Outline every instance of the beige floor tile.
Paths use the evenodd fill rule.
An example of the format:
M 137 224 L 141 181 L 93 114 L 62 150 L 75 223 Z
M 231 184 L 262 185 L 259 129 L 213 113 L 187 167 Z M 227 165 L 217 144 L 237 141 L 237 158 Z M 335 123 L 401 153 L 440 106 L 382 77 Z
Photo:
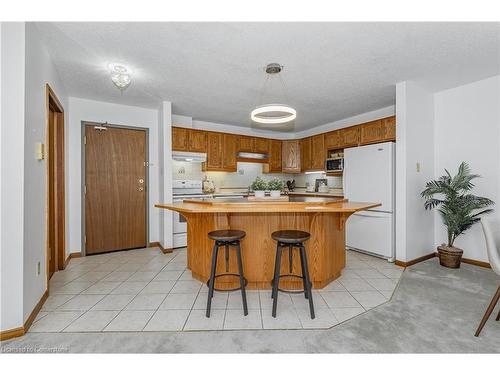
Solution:
M 90 309 L 106 296 L 104 295 L 93 295 L 95 294 L 83 295 L 82 294 L 76 296 L 64 304 L 60 306 L 55 310 L 60 311 L 85 311 Z
M 137 271 L 142 272 L 154 271 L 157 273 L 161 271 L 164 267 L 165 265 L 163 264 L 150 261 L 151 262 L 147 263 Z
M 329 307 L 331 308 L 362 307 L 351 294 L 347 292 L 339 292 L 333 291 L 335 292 L 319 292 Z
M 157 310 L 158 308 L 164 300 L 167 294 L 138 294 L 125 308 L 125 310 Z
M 354 270 L 354 272 L 364 279 L 369 278 L 375 279 L 376 278 L 381 278 L 383 279 L 387 277 L 380 272 L 373 268 L 368 268 L 370 269 L 358 269 Z
M 226 309 L 227 305 L 228 297 L 228 292 L 217 292 L 215 291 L 212 299 L 211 306 L 212 309 Z M 207 305 L 208 291 L 200 292 L 195 302 L 193 309 L 205 309 Z
M 144 331 L 181 331 L 185 324 L 190 313 L 190 309 L 184 310 L 159 310 L 155 312 L 153 316 L 144 329 Z
M 55 294 L 56 295 L 50 295 L 45 302 L 41 309 L 41 311 L 53 311 L 76 296 L 77 295 L 67 294 L 63 294 L 59 295 Z
M 113 294 L 136 294 L 138 293 L 145 288 L 148 283 L 149 282 L 141 281 L 125 281 L 110 293 Z
M 138 271 L 143 265 L 144 264 L 134 263 L 126 263 L 122 265 L 115 271 L 121 271 L 119 272 L 126 271 Z
M 130 277 L 127 281 L 151 281 L 156 276 L 158 272 L 156 271 L 138 271 L 133 274 Z
M 88 311 L 85 313 L 64 329 L 64 332 L 96 332 L 101 331 L 118 315 L 119 311 Z
M 142 331 L 154 313 L 154 311 L 142 311 L 124 310 L 119 313 L 106 327 L 103 331 Z
M 385 298 L 386 296 L 387 300 L 391 299 L 394 292 L 394 290 L 390 291 L 379 290 L 381 291 L 379 291 Z
M 60 332 L 70 324 L 76 319 L 84 313 L 84 311 L 69 311 L 67 312 L 58 311 L 54 312 L 51 312 L 37 322 L 33 323 L 28 332 Z
M 133 294 L 119 294 L 115 295 L 111 294 L 106 296 L 90 309 L 93 310 L 98 310 L 119 311 L 124 309 L 127 304 L 137 295 Z
M 382 279 L 376 278 L 378 279 L 371 279 L 367 278 L 366 281 L 375 288 L 379 291 L 393 291 L 398 283 L 395 280 L 386 278 Z
M 90 271 L 79 277 L 76 281 L 92 281 L 96 282 L 103 279 L 105 277 L 111 273 L 111 271 Z
M 37 315 L 33 321 L 33 323 L 38 321 L 49 314 L 51 312 L 49 311 L 40 311 Z
M 90 287 L 82 292 L 82 294 L 107 294 L 111 293 L 111 291 L 118 287 L 122 282 L 117 281 L 115 282 L 111 282 L 101 281 L 94 284 Z
M 173 281 L 177 281 L 182 274 L 183 272 L 182 270 L 178 270 L 168 271 L 163 270 L 156 275 L 154 279 L 156 281 L 169 281 L 169 280 Z
M 121 266 L 119 265 L 121 264 L 111 263 L 103 263 L 105 264 L 101 264 L 93 269 L 96 271 L 114 271 Z
M 107 282 L 121 281 L 125 281 L 136 272 L 134 271 L 114 271 L 101 280 Z
M 172 289 L 175 283 L 174 281 L 152 281 L 139 293 L 144 294 L 168 294 Z
M 293 304 L 296 309 L 307 309 L 309 308 L 309 304 L 308 299 L 305 299 L 305 297 L 303 293 L 299 294 L 291 294 L 290 296 L 292 300 Z M 313 291 L 313 303 L 315 308 L 327 308 L 328 306 L 322 297 L 319 293 L 320 292 Z
M 87 289 L 95 283 L 94 281 L 73 281 L 55 290 L 51 290 L 51 294 L 55 295 L 56 294 L 78 294 Z
M 241 291 L 236 291 L 230 292 L 228 296 L 227 309 L 242 309 L 243 307 L 242 300 Z M 254 290 L 246 290 L 246 294 L 247 304 L 248 309 L 260 309 L 260 303 L 259 292 Z
M 343 279 L 339 281 L 349 292 L 360 291 L 375 291 L 375 288 L 369 284 L 363 279 Z
M 302 326 L 302 328 L 308 329 L 321 328 L 329 328 L 339 323 L 332 311 L 327 307 L 321 307 L 319 308 L 315 308 L 315 319 L 311 319 L 310 310 L 308 309 L 296 309 L 296 311 Z
M 186 265 L 183 263 L 175 263 L 169 262 L 168 265 L 167 263 L 163 269 L 164 270 L 180 270 L 184 271 L 186 269 Z
M 366 291 L 364 292 L 351 292 L 352 296 L 366 309 L 369 309 L 377 306 L 387 301 L 387 298 L 377 291 Z
M 201 282 L 197 281 L 180 280 L 175 283 L 175 284 L 171 291 L 171 293 L 191 293 L 198 292 L 202 286 L 203 285 Z
M 335 280 L 331 282 L 320 291 L 347 291 L 343 285 L 337 280 Z
M 267 311 L 265 310 L 271 311 L 273 302 L 273 300 L 271 297 L 271 290 L 259 290 L 260 298 L 260 303 L 262 311 Z M 278 292 L 278 309 L 283 308 L 293 308 L 293 303 L 290 294 Z
M 196 330 L 222 330 L 224 323 L 225 310 L 220 310 L 212 309 L 209 319 L 205 316 L 206 310 L 195 310 L 193 309 L 190 314 L 185 325 L 184 329 L 185 331 Z
M 159 310 L 183 310 L 187 309 L 190 310 L 193 306 L 196 299 L 198 295 L 197 293 L 180 293 L 176 294 L 169 294 L 162 303 L 159 308 Z
M 379 271 L 380 272 L 389 278 L 400 278 L 404 270 L 405 269 L 399 268 L 380 268 Z
M 345 321 L 365 312 L 365 310 L 361 307 L 355 307 L 353 308 L 333 308 L 331 309 L 334 315 L 337 319 L 340 323 L 341 322 Z
M 243 309 L 236 309 L 232 310 L 227 310 L 224 323 L 224 330 L 233 330 L 256 329 L 262 329 L 262 320 L 261 313 L 260 309 L 248 309 L 248 315 L 245 317 Z
M 286 308 L 280 308 L 278 306 L 276 318 L 272 318 L 272 310 L 262 310 L 263 329 L 299 329 L 302 327 L 299 319 L 297 313 L 294 308 L 290 307 Z

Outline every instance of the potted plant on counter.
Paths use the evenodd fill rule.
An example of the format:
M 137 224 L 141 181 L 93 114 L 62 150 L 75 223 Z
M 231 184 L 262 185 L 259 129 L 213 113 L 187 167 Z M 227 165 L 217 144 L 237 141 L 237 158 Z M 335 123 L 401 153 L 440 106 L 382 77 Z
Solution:
M 437 247 L 440 265 L 450 268 L 459 268 L 463 251 L 453 245 L 456 238 L 480 220 L 480 215 L 493 211 L 491 209 L 485 208 L 495 203 L 489 199 L 473 195 L 469 193 L 475 185 L 471 181 L 480 176 L 476 174 L 471 174 L 470 169 L 467 163 L 463 162 L 459 166 L 457 174 L 453 176 L 446 170 L 444 175 L 438 179 L 428 182 L 425 189 L 421 194 L 425 201 L 424 208 L 429 209 L 437 208 L 440 214 L 444 224 L 447 229 L 448 242 Z
M 270 194 L 272 198 L 279 198 L 283 189 L 284 189 L 284 183 L 280 178 L 276 177 L 275 177 L 268 182 L 268 189 L 270 190 Z
M 261 177 L 257 177 L 252 183 L 250 188 L 254 191 L 256 199 L 257 198 L 264 198 L 265 196 L 265 192 L 268 186 L 266 182 Z

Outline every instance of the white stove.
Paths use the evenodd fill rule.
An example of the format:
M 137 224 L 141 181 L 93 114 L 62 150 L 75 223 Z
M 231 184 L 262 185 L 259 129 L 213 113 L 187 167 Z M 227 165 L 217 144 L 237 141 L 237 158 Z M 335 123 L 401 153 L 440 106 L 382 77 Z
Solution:
M 198 180 L 173 180 L 172 190 L 173 194 L 173 201 L 174 203 L 183 201 L 185 199 L 193 199 L 212 198 L 212 194 L 204 194 L 202 190 L 202 181 Z M 185 218 L 180 213 L 173 211 L 173 247 L 175 248 L 187 246 L 187 223 Z

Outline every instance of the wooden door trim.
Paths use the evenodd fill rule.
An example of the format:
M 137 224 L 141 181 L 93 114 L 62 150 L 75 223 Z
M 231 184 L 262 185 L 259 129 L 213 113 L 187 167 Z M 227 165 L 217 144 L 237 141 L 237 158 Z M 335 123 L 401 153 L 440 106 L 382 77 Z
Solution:
M 85 186 L 86 182 L 85 163 L 85 128 L 87 125 L 92 126 L 102 126 L 104 123 L 89 121 L 81 121 L 81 197 L 81 252 L 82 256 L 86 256 L 86 251 L 85 238 L 86 234 L 85 221 L 86 220 L 85 213 Z M 146 247 L 149 243 L 149 229 L 150 225 L 149 212 L 149 198 L 150 186 L 149 171 L 150 173 L 149 164 L 149 128 L 145 127 L 133 126 L 126 125 L 110 124 L 106 122 L 104 126 L 112 128 L 144 131 L 146 137 L 145 146 L 146 148 L 145 153 L 146 171 L 145 175 L 146 197 L 145 202 L 146 200 Z
M 65 179 L 65 161 L 64 152 L 65 148 L 64 121 L 64 109 L 60 101 L 55 93 L 52 89 L 49 84 L 45 84 L 45 118 L 46 122 L 45 131 L 45 143 L 46 147 L 44 151 L 46 163 L 46 226 L 45 230 L 46 234 L 45 252 L 46 256 L 46 287 L 48 288 L 50 273 L 50 257 L 49 240 L 50 224 L 49 205 L 51 204 L 49 187 L 50 181 L 49 182 L 50 175 L 49 171 L 51 160 L 49 160 L 49 148 L 52 147 L 49 128 L 50 126 L 50 111 L 57 115 L 54 124 L 61 123 L 62 130 L 58 139 L 61 143 L 61 147 L 63 152 L 62 161 L 62 165 L 56 166 L 55 179 L 60 179 L 62 185 L 62 189 L 56 191 L 57 198 L 56 199 L 57 211 L 55 214 L 62 219 L 61 228 L 57 228 L 57 233 L 61 237 L 55 240 L 60 240 L 61 244 L 61 248 L 57 246 L 55 257 L 55 271 L 65 269 L 65 250 L 66 246 L 65 227 L 66 223 L 65 216 L 65 190 L 66 186 Z

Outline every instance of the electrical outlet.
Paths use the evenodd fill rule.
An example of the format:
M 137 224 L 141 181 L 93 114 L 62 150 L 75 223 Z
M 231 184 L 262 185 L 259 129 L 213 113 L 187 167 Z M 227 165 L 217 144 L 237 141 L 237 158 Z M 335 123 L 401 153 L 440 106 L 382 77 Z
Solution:
M 421 170 L 421 166 L 419 162 L 417 162 L 416 165 L 416 172 L 420 172 Z
M 37 263 L 37 276 L 39 276 L 41 271 L 41 265 L 39 260 Z
M 244 169 L 240 169 L 239 171 L 238 169 L 238 174 L 240 175 L 244 175 Z

